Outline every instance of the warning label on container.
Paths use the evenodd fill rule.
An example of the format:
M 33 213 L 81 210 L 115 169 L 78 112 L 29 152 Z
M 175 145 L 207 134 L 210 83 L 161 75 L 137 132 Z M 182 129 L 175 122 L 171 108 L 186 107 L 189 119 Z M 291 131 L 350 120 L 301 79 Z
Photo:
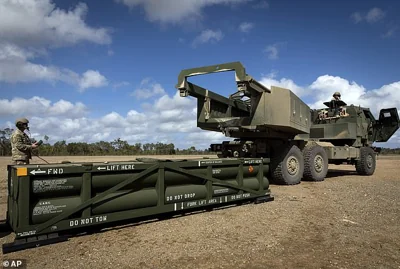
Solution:
M 69 184 L 69 181 L 66 177 L 65 179 L 61 179 L 41 180 L 34 180 L 33 183 L 33 192 L 36 193 L 41 193 L 53 191 L 68 190 L 72 189 L 75 187 L 73 185 Z
M 66 208 L 66 205 L 54 205 L 50 203 L 52 202 L 48 202 L 44 201 L 46 202 L 39 202 L 39 203 L 33 210 L 33 215 L 42 215 L 53 214 L 62 213 L 64 208 Z
M 259 159 L 254 159 L 250 160 L 245 160 L 244 163 L 247 164 L 259 164 L 263 163 L 263 160 Z
M 183 202 L 174 203 L 174 211 L 181 210 L 194 207 L 206 206 L 207 205 L 221 203 L 219 204 L 226 203 L 232 201 L 249 198 L 251 197 L 251 193 L 242 193 L 244 194 L 240 194 L 223 196 L 217 198 L 213 198 L 208 200 L 206 199 L 193 201 Z
M 217 164 L 222 164 L 222 160 L 208 160 L 206 161 L 198 161 L 198 166 L 204 165 Z
M 135 168 L 134 164 L 124 164 L 122 165 L 118 164 L 114 164 L 116 165 L 111 165 L 101 166 L 95 167 L 96 170 L 101 171 L 112 171 L 129 170 L 134 170 Z
M 70 227 L 80 226 L 94 224 L 104 222 L 108 221 L 107 220 L 107 215 L 102 215 L 104 216 L 98 216 L 73 220 L 70 221 L 69 224 Z

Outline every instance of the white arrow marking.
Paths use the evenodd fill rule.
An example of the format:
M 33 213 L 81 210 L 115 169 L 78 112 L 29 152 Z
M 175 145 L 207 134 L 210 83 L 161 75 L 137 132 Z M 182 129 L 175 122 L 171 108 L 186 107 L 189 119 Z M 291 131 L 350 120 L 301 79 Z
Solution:
M 40 170 L 32 170 L 30 173 L 34 175 L 39 174 L 46 174 L 46 171 L 43 171 L 39 169 Z
M 105 170 L 107 168 L 103 167 L 98 167 L 97 170 Z

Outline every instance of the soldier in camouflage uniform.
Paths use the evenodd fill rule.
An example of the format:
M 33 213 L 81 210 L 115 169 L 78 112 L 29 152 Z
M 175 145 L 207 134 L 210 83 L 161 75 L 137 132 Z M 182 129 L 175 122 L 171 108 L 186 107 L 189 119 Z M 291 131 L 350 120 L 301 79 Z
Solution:
M 333 95 L 333 96 L 331 100 L 331 107 L 334 111 L 335 112 L 335 116 L 340 115 L 342 113 L 343 109 L 343 107 L 342 106 L 338 106 L 336 103 L 336 101 L 341 101 L 341 96 L 340 92 L 335 92 Z
M 28 123 L 30 122 L 25 118 L 17 119 L 15 123 L 17 128 L 11 135 L 12 155 L 12 160 L 14 165 L 29 164 L 29 160 L 32 159 L 32 149 L 39 147 L 36 143 L 32 144 L 30 139 L 24 130 L 29 130 Z

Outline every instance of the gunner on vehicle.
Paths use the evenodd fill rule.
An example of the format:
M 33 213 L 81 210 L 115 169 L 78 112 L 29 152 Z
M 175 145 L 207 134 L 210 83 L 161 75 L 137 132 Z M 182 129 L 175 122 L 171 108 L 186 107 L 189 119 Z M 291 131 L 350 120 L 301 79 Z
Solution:
M 341 100 L 341 96 L 340 92 L 336 92 L 333 94 L 333 98 L 330 100 L 335 101 L 340 101 Z
M 333 95 L 333 96 L 330 103 L 332 103 L 331 104 L 330 108 L 334 111 L 335 116 L 337 115 L 341 115 L 343 110 L 343 107 L 339 105 L 338 106 L 338 101 L 342 101 L 340 92 L 335 92 Z

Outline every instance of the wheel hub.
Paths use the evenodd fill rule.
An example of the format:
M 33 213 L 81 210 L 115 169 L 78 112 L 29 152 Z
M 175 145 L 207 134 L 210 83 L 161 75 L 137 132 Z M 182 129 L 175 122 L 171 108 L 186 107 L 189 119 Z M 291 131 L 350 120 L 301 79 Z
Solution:
M 370 155 L 369 154 L 366 160 L 367 167 L 370 168 L 373 166 L 373 157 Z
M 317 155 L 316 157 L 315 155 L 314 161 L 314 165 L 315 171 L 319 173 L 323 171 L 324 166 L 324 162 L 322 157 L 321 155 Z
M 290 156 L 287 161 L 287 169 L 289 174 L 291 175 L 295 175 L 299 170 L 299 162 L 297 158 L 293 156 Z

